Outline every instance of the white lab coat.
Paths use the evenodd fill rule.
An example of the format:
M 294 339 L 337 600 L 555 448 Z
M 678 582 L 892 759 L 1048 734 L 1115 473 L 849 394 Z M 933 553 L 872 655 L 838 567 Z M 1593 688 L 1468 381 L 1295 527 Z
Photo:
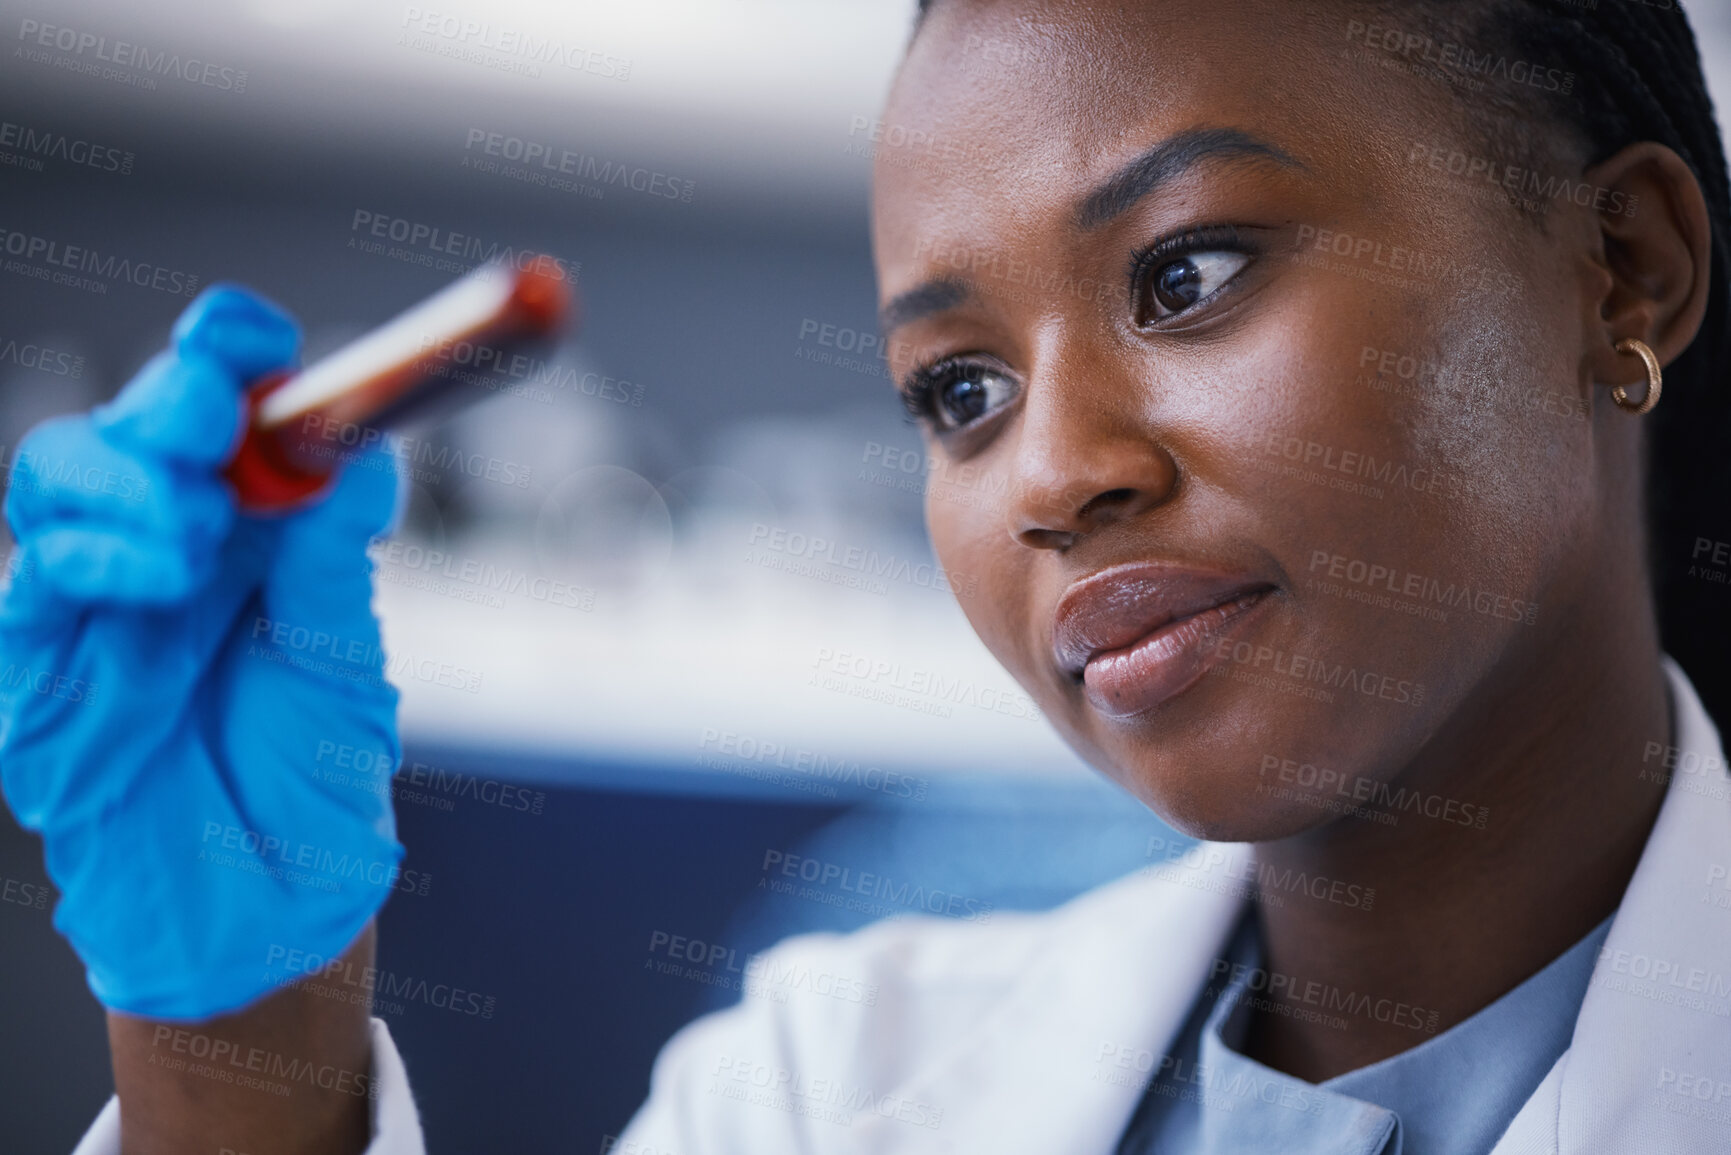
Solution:
M 808 978 L 782 985 L 785 1001 L 756 996 L 688 1025 L 665 1046 L 654 1067 L 650 1096 L 613 1149 L 620 1155 L 774 1155 L 811 1152 L 856 1155 L 1110 1155 L 1142 1093 L 1148 1070 L 1173 1042 L 1245 902 L 1217 864 L 1245 848 L 1209 846 L 1181 870 L 1131 875 L 1042 914 L 998 914 L 986 925 L 922 917 L 898 917 L 847 935 L 804 934 L 773 948 L 763 974 L 772 989 L 785 968 L 810 967 Z M 1670 664 L 1682 761 L 1599 958 L 1569 1048 L 1519 1112 L 1493 1155 L 1695 1155 L 1731 1150 L 1731 848 L 1731 791 L 1717 734 L 1682 672 Z M 381 1085 L 369 1155 L 421 1155 L 422 1138 L 404 1069 L 383 1022 L 374 1019 L 375 1075 Z M 118 1111 L 112 1099 L 74 1155 L 118 1155 Z

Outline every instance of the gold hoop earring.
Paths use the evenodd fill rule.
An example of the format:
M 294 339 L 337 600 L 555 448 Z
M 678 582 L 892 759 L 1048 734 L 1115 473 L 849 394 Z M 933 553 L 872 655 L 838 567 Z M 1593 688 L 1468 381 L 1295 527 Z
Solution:
M 1647 376 L 1647 388 L 1645 396 L 1638 404 L 1630 401 L 1625 387 L 1620 385 L 1611 390 L 1612 400 L 1623 410 L 1637 416 L 1649 413 L 1659 401 L 1662 388 L 1662 371 L 1656 355 L 1646 343 L 1636 338 L 1626 338 L 1616 342 L 1615 349 L 1621 353 L 1638 355 L 1644 363 Z

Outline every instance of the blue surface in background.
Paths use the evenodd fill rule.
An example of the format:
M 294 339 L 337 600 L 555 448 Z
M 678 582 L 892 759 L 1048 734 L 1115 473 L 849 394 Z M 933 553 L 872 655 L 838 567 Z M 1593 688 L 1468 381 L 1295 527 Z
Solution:
M 990 775 L 934 780 L 922 802 L 865 793 L 831 800 L 722 774 L 575 762 L 539 765 L 422 747 L 408 754 L 446 771 L 520 780 L 562 779 L 591 785 L 551 791 L 539 817 L 461 798 L 450 814 L 398 801 L 399 823 L 412 860 L 435 877 L 429 897 L 395 895 L 381 922 L 381 965 L 495 995 L 498 1012 L 491 1022 L 410 1005 L 390 1020 L 407 1057 L 434 1153 L 485 1150 L 509 1139 L 513 1150 L 599 1151 L 643 1099 L 652 1058 L 672 1032 L 698 1014 L 738 1000 L 728 966 L 794 932 L 856 929 L 877 915 L 760 888 L 792 854 L 893 880 L 890 892 L 956 895 L 998 909 L 1045 909 L 1144 864 L 1149 835 L 1170 833 L 1146 809 L 1106 781 L 1034 782 Z M 689 955 L 710 956 L 697 942 L 726 951 L 706 980 L 657 970 L 676 934 Z M 917 911 L 908 900 L 876 905 Z M 839 886 L 807 888 L 840 896 Z

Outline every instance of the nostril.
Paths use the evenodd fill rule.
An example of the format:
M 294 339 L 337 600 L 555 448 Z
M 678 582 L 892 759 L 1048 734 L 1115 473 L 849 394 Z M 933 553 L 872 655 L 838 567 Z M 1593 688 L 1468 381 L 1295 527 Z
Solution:
M 1082 506 L 1077 512 L 1078 520 L 1086 520 L 1103 509 L 1111 506 L 1124 504 L 1135 498 L 1135 490 L 1128 488 L 1116 488 L 1097 495 Z
M 1062 551 L 1074 544 L 1076 534 L 1065 531 L 1035 528 L 1022 531 L 1019 539 L 1021 543 L 1035 549 Z

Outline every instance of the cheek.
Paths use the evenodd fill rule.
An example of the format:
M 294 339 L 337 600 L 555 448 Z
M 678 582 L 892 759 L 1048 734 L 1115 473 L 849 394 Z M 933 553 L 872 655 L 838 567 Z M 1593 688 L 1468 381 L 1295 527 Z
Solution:
M 1031 592 L 1030 551 L 1012 540 L 1006 527 L 1007 475 L 982 468 L 965 471 L 940 465 L 928 476 L 925 507 L 927 526 L 938 561 L 950 574 L 967 575 L 970 581 L 955 583 L 957 600 L 969 622 L 989 650 L 1025 687 L 1028 683 L 1027 638 L 1033 624 L 1028 621 Z
M 1317 295 L 1315 311 L 1290 317 L 1280 329 L 1299 343 L 1257 350 L 1250 375 L 1267 384 L 1251 396 L 1235 392 L 1236 435 L 1223 436 L 1242 464 L 1227 485 L 1255 512 L 1256 538 L 1276 555 L 1290 577 L 1304 651 L 1364 664 L 1441 695 L 1431 700 L 1441 706 L 1477 677 L 1509 645 L 1529 641 L 1546 593 L 1580 528 L 1593 518 L 1589 427 L 1578 396 L 1571 393 L 1570 358 L 1558 340 L 1543 346 L 1523 335 L 1519 301 L 1497 310 L 1420 295 L 1380 308 L 1360 292 L 1338 286 Z M 1577 396 L 1574 406 L 1560 400 L 1550 412 L 1529 404 L 1536 393 Z
M 1544 327 L 1523 322 L 1526 300 L 1414 291 L 1401 295 L 1370 291 L 1342 276 L 1315 273 L 1310 291 L 1290 294 L 1291 305 L 1234 364 L 1229 379 L 1208 400 L 1217 411 L 1191 423 L 1211 426 L 1211 453 L 1234 452 L 1261 509 L 1283 500 L 1314 512 L 1292 524 L 1312 533 L 1369 521 L 1409 549 L 1496 544 L 1500 555 L 1534 521 L 1554 526 L 1559 507 L 1575 513 L 1590 447 L 1583 400 L 1574 388 L 1567 327 L 1552 325 L 1549 337 L 1534 338 Z M 1470 565 L 1485 555 L 1468 553 L 1453 559 Z

